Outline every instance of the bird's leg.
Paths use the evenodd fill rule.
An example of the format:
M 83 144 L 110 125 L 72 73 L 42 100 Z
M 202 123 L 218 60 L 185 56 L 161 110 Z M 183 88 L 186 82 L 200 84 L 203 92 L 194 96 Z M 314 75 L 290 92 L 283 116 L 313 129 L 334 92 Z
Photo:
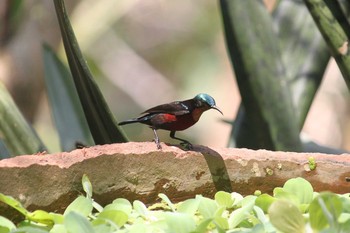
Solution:
M 157 146 L 157 149 L 162 149 L 161 145 L 160 144 L 159 138 L 157 134 L 156 129 L 152 128 L 153 131 L 155 136 L 154 140 Z
M 176 131 L 171 131 L 170 133 L 170 137 L 174 139 L 176 139 L 180 141 L 181 141 L 183 142 L 179 144 L 182 145 L 187 149 L 192 149 L 193 146 L 192 145 L 189 141 L 176 137 L 175 136 Z

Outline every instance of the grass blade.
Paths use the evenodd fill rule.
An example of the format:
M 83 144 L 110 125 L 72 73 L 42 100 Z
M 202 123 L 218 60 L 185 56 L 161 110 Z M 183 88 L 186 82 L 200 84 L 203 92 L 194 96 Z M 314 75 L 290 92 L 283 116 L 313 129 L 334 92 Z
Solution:
M 54 0 L 55 7 L 60 27 L 64 45 L 73 79 L 87 120 L 91 133 L 96 144 L 105 144 L 119 142 L 126 142 L 127 138 L 122 130 L 118 125 L 108 106 L 102 94 L 94 80 L 90 71 L 82 55 L 66 12 L 64 2 L 63 0 Z

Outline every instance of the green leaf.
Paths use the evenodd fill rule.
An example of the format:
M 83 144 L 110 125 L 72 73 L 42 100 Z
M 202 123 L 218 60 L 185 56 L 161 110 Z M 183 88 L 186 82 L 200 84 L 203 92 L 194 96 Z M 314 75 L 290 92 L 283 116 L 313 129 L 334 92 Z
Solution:
M 212 223 L 213 219 L 211 218 L 207 218 L 209 219 L 205 219 L 200 222 L 196 228 L 195 232 L 198 233 L 196 232 L 201 233 L 205 233 L 209 231 L 207 230 L 208 226 Z
M 108 220 L 112 222 L 118 226 L 121 227 L 128 221 L 128 214 L 122 211 L 118 210 L 114 210 L 110 209 L 111 210 L 105 210 L 100 213 L 97 217 L 99 219 Z
M 284 200 L 278 200 L 271 204 L 271 205 L 268 211 L 269 217 L 271 222 L 279 231 L 284 232 L 304 233 L 305 231 L 305 223 L 302 215 L 297 206 L 296 206 L 291 202 Z
M 104 209 L 105 210 L 117 210 L 122 211 L 128 215 L 130 215 L 132 211 L 132 206 L 130 202 L 126 199 L 122 198 L 117 198 L 117 199 L 113 201 L 113 203 L 107 205 Z
M 27 216 L 28 220 L 33 221 L 39 223 L 41 223 L 45 225 L 50 226 L 54 225 L 54 217 L 52 215 L 45 211 L 41 210 L 36 210 L 33 212 L 28 214 Z
M 216 210 L 219 208 L 216 202 L 216 201 L 213 200 L 205 197 L 199 196 L 197 196 L 196 199 L 198 198 L 200 201 L 198 209 L 199 213 L 206 219 L 207 218 L 213 218 L 215 215 Z
M 50 233 L 68 233 L 67 229 L 66 228 L 63 224 L 55 224 L 50 231 Z
M 258 196 L 256 200 L 255 201 L 255 205 L 259 207 L 266 213 L 267 213 L 268 209 L 273 202 L 277 200 L 277 199 L 267 194 L 263 194 L 259 196 Z
M 76 39 L 65 8 L 64 1 L 62 0 L 54 0 L 55 7 L 61 31 L 63 42 L 70 68 L 79 97 L 93 138 L 96 144 L 105 144 L 119 142 L 126 142 L 127 138 L 122 130 L 118 125 L 108 106 L 102 94 L 94 80 L 92 75 L 83 57 Z
M 85 173 L 82 178 L 82 185 L 85 192 L 87 196 L 87 198 L 92 198 L 93 188 L 92 190 L 92 185 L 87 175 Z
M 215 197 L 215 200 L 219 206 L 223 206 L 227 208 L 232 208 L 234 201 L 230 193 L 222 191 L 220 191 L 216 193 L 214 199 Z
M 12 230 L 16 229 L 16 228 L 15 224 L 8 219 L 2 216 L 0 216 L 0 232 L 2 233 L 6 233 L 11 231 Z
M 87 216 L 90 214 L 91 214 L 93 208 L 92 204 L 92 200 L 83 196 L 79 196 L 67 207 L 64 213 L 64 215 L 70 214 L 68 213 L 72 211 L 73 211 L 83 216 Z
M 63 151 L 70 151 L 76 148 L 76 144 L 78 143 L 89 146 L 94 145 L 79 99 L 70 72 L 63 64 L 48 45 L 44 44 L 43 51 L 45 74 L 45 79 L 49 100 L 51 104 L 50 106 L 52 110 L 55 122 L 60 138 L 61 147 Z
M 216 216 L 214 219 L 214 224 L 215 222 L 216 226 L 224 230 L 228 230 L 229 228 L 228 219 L 220 216 Z
M 65 216 L 64 221 L 64 225 L 68 232 L 81 233 L 93 233 L 95 232 L 90 222 L 82 215 L 78 213 L 73 211 L 69 211 Z
M 347 85 L 348 89 L 350 89 L 350 59 L 349 46 L 348 44 L 350 36 L 350 25 L 344 12 L 341 8 L 339 1 L 331 1 L 309 0 L 303 0 L 315 22 L 328 46 L 331 53 L 338 65 L 338 66 Z
M 283 188 L 284 190 L 297 196 L 300 204 L 310 204 L 313 198 L 313 188 L 311 184 L 306 180 L 300 177 L 296 178 L 290 179 L 284 184 Z
M 220 2 L 227 47 L 235 73 L 235 75 L 242 99 L 243 106 L 240 109 L 240 113 L 245 115 L 241 121 L 235 123 L 239 128 L 235 131 L 237 147 L 262 148 L 275 150 L 292 151 L 301 151 L 301 143 L 299 137 L 299 129 L 289 88 L 286 84 L 287 76 L 284 66 L 279 46 L 279 42 L 274 30 L 270 14 L 262 2 L 257 3 L 257 0 L 220 0 Z M 249 132 L 245 131 L 248 127 Z
M 166 195 L 162 193 L 158 194 L 158 197 L 162 199 L 169 207 L 174 213 L 176 210 L 176 209 L 174 205 Z
M 249 198 L 245 200 L 247 201 L 242 200 L 242 207 L 235 210 L 231 213 L 228 219 L 229 229 L 233 229 L 234 228 L 244 220 L 247 219 L 248 216 L 250 211 L 252 211 L 255 201 L 255 199 Z
M 177 209 L 178 212 L 181 213 L 186 213 L 192 215 L 193 215 L 197 212 L 200 202 L 200 200 L 199 199 L 195 199 L 191 198 L 193 199 L 188 199 L 178 204 Z
M 29 212 L 23 207 L 21 203 L 12 197 L 10 196 L 5 195 L 1 193 L 0 194 L 0 201 L 10 206 L 18 211 L 25 216 L 29 216 L 27 215 L 31 212 Z
M 17 107 L 14 101 L 6 89 L 4 85 L 0 82 L 0 131 L 1 139 L 4 141 L 7 148 L 10 152 L 12 156 L 18 155 L 29 154 L 33 154 L 37 153 L 41 151 L 47 151 L 47 150 L 31 126 L 27 122 Z
M 310 107 L 321 82 L 326 68 L 330 58 L 330 54 L 326 44 L 314 22 L 309 12 L 303 3 L 296 1 L 279 1 L 272 15 L 274 26 L 277 30 L 277 34 L 281 50 L 280 49 L 284 63 L 284 67 L 288 75 L 288 82 L 293 98 L 293 102 L 295 107 L 295 111 L 298 121 L 299 129 L 303 126 Z
M 194 231 L 196 227 L 196 224 L 192 216 L 188 214 L 184 213 L 170 212 L 165 212 L 164 215 L 166 223 L 168 226 L 169 232 L 184 233 L 186 233 Z
M 339 223 L 337 221 L 342 211 L 342 203 L 340 199 L 336 194 L 325 192 L 317 196 L 311 203 L 309 208 L 310 222 L 312 228 L 319 231 L 323 229 L 328 226 L 333 227 Z
M 49 231 L 44 229 L 43 227 L 39 226 L 30 225 L 30 226 L 19 227 L 15 230 L 10 232 L 13 233 L 49 233 Z
M 144 203 L 140 202 L 142 201 L 135 200 L 133 203 L 133 207 L 135 211 L 139 214 L 141 214 L 139 215 L 145 217 L 147 216 L 149 211 L 148 210 Z
M 62 224 L 63 224 L 64 220 L 64 216 L 62 214 L 52 213 L 53 212 L 49 213 L 52 217 L 53 221 L 54 221 L 55 225 Z

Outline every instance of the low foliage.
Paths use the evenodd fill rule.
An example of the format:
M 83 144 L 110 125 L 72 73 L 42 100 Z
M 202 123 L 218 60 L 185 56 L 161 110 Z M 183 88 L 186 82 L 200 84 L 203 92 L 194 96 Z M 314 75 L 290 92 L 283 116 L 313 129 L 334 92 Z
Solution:
M 5 217 L 0 217 L 0 232 L 37 232 L 65 233 L 72 232 L 76 233 L 109 232 L 174 232 L 181 233 L 194 232 L 198 233 L 213 232 L 283 232 L 287 233 L 294 232 L 298 233 L 307 232 L 350 232 L 350 199 L 349 194 L 340 195 L 328 192 L 318 193 L 313 191 L 311 184 L 303 178 L 294 178 L 287 181 L 284 186 L 275 188 L 272 195 L 255 192 L 256 195 L 243 196 L 237 193 L 217 192 L 212 200 L 199 194 L 194 198 L 178 203 L 172 203 L 166 195 L 159 193 L 160 202 L 147 207 L 143 202 L 137 200 L 132 203 L 125 199 L 119 197 L 103 208 L 92 199 L 92 187 L 88 178 L 84 175 L 82 179 L 82 184 L 86 195 L 77 197 L 66 209 L 63 214 L 51 213 L 41 210 L 30 212 L 24 208 L 20 203 L 11 197 L 0 194 L 0 200 L 14 208 L 25 216 L 25 220 L 16 225 Z

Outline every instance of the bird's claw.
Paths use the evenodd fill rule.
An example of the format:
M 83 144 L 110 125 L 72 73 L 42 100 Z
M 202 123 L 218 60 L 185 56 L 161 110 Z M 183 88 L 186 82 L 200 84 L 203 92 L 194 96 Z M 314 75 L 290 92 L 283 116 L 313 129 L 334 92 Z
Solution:
M 185 149 L 183 150 L 189 150 L 193 149 L 193 145 L 191 143 L 187 142 L 183 142 L 179 144 Z
M 157 147 L 158 150 L 162 149 L 162 147 L 159 141 L 159 140 L 154 139 L 152 140 L 156 143 Z

